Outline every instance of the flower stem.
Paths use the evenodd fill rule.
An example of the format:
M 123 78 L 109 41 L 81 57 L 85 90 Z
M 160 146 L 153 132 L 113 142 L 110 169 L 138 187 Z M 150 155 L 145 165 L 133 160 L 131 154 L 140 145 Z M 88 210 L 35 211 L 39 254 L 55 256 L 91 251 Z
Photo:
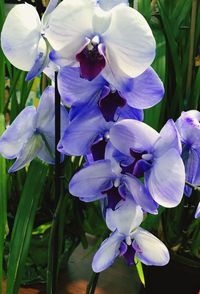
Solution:
M 187 103 L 189 102 L 191 91 L 192 75 L 192 71 L 194 63 L 194 49 L 195 35 L 196 23 L 197 5 L 197 0 L 192 0 L 192 8 L 191 17 L 190 36 L 190 44 L 188 62 L 187 80 L 186 85 L 186 98 Z
M 86 290 L 86 294 L 94 294 L 95 292 L 95 291 L 99 277 L 100 273 L 97 273 L 93 272 L 90 279 L 89 283 Z
M 185 180 L 185 184 L 197 191 L 200 191 L 200 186 L 197 186 L 190 183 L 186 181 Z
M 48 257 L 47 280 L 47 293 L 52 294 L 56 293 L 56 287 L 58 275 L 58 262 L 59 256 L 58 252 L 59 244 L 59 232 L 58 228 L 59 224 L 59 213 L 62 207 L 64 197 L 64 193 L 61 193 L 62 185 L 61 186 L 62 176 L 61 155 L 57 148 L 58 143 L 60 139 L 61 122 L 60 101 L 60 96 L 58 91 L 57 78 L 57 71 L 55 74 L 55 211 L 53 216 L 52 225 L 50 233 L 48 253 Z

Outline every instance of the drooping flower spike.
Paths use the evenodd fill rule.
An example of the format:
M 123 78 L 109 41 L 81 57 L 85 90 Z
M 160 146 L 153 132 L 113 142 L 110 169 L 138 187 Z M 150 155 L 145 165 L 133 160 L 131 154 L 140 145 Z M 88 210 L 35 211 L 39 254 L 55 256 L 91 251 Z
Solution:
M 63 0 L 52 13 L 49 19 L 48 28 L 45 33 L 47 39 L 55 50 L 50 55 L 52 60 L 62 66 L 67 65 L 76 66 L 80 66 L 81 76 L 86 79 L 93 80 L 100 72 L 106 80 L 111 81 L 114 86 L 125 77 L 136 77 L 145 71 L 153 61 L 155 54 L 155 41 L 150 28 L 143 16 L 135 10 L 125 5 L 117 5 L 108 11 L 103 10 L 91 0 L 75 0 L 77 1 Z
M 200 184 L 200 167 L 199 169 L 200 161 L 200 112 L 196 110 L 189 110 L 191 111 L 183 112 L 176 122 L 176 125 L 180 135 L 183 147 L 182 156 L 184 162 L 186 173 L 186 181 L 192 184 L 199 186 Z M 190 196 L 193 189 L 186 184 L 184 192 L 186 196 Z
M 106 269 L 113 264 L 113 263 L 118 256 L 123 256 L 129 265 L 134 265 L 134 257 L 140 258 L 141 262 L 147 265 L 153 265 L 162 266 L 166 265 L 169 261 L 169 253 L 165 245 L 158 239 L 153 235 L 147 231 L 139 227 L 143 219 L 143 213 L 140 207 L 131 199 L 128 198 L 124 201 L 120 201 L 117 206 L 115 212 L 111 209 L 107 209 L 106 216 L 106 223 L 108 227 L 113 233 L 102 243 L 100 248 L 96 253 L 93 259 L 92 266 L 94 272 L 100 272 Z
M 1 46 L 3 51 L 5 55 L 12 64 L 16 67 L 22 70 L 29 72 L 25 80 L 30 80 L 42 72 L 48 63 L 49 61 L 49 56 L 50 48 L 44 37 L 44 32 L 48 22 L 49 15 L 55 8 L 57 6 L 58 0 L 50 0 L 49 4 L 41 20 L 35 8 L 31 5 L 26 3 L 16 5 L 9 13 L 5 21 L 1 34 Z
M 185 171 L 183 162 L 181 158 L 181 144 L 178 132 L 173 121 L 169 119 L 159 134 L 149 126 L 139 121 L 127 119 L 117 123 L 110 128 L 110 139 L 115 148 L 119 150 L 122 153 L 134 159 L 133 163 L 129 166 L 126 167 L 132 175 L 139 177 L 144 176 L 146 186 L 154 200 L 159 204 L 165 207 L 173 207 L 179 204 L 182 198 L 185 182 Z
M 36 111 L 34 106 L 27 106 L 16 118 L 11 125 L 5 131 L 0 139 L 0 152 L 2 156 L 8 159 L 12 159 L 16 158 L 15 162 L 9 170 L 9 172 L 14 172 L 22 168 L 29 163 L 36 157 L 38 157 L 42 160 L 50 164 L 54 164 L 55 142 L 55 89 L 52 87 L 47 87 L 43 93 L 40 99 L 39 105 Z M 62 130 L 61 133 L 63 133 L 64 129 L 68 123 L 68 113 L 62 105 L 61 107 Z

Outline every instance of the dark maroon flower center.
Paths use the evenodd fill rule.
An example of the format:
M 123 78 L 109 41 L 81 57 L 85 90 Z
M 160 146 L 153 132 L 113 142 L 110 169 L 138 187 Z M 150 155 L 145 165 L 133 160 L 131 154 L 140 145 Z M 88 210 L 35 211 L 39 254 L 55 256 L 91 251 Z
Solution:
M 122 107 L 126 105 L 126 100 L 119 95 L 118 91 L 112 92 L 110 91 L 108 95 L 100 100 L 99 103 L 99 107 L 106 121 L 115 121 L 114 116 L 116 111 L 118 107 Z
M 88 44 L 88 41 L 83 50 L 76 55 L 76 59 L 80 64 L 80 76 L 90 81 L 92 80 L 102 71 L 106 64 L 105 55 L 105 46 L 102 44 L 97 42 L 93 42 L 93 38 Z

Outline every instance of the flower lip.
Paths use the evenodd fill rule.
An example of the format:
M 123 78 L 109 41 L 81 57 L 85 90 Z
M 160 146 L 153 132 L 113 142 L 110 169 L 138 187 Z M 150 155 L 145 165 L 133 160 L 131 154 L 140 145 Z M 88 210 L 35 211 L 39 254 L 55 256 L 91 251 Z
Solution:
M 106 54 L 106 50 L 105 46 L 101 41 L 99 36 L 95 35 L 92 39 L 86 38 L 86 42 L 85 44 L 76 55 L 76 59 L 80 64 L 80 73 L 81 77 L 91 81 L 99 75 L 106 65 L 106 60 L 105 58 Z

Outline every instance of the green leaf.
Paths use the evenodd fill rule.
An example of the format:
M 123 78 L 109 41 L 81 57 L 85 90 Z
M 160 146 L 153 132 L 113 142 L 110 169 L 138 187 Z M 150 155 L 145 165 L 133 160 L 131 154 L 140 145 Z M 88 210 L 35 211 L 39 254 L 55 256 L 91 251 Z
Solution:
M 152 65 L 152 66 L 159 76 L 164 84 L 165 84 L 166 74 L 166 44 L 165 37 L 162 31 L 159 27 L 154 24 L 153 31 L 157 46 L 156 57 Z M 161 117 L 163 117 L 162 113 L 164 108 L 165 108 L 166 102 L 164 97 L 163 99 L 160 103 L 149 109 L 145 110 L 145 117 L 144 119 L 145 123 L 146 123 L 152 127 L 157 130 L 161 130 L 160 129 L 162 125 Z
M 11 238 L 10 249 L 10 253 L 8 269 L 7 281 L 7 285 L 6 294 L 17 294 L 20 284 L 26 259 L 28 254 L 30 242 L 31 240 L 34 220 L 38 205 L 42 196 L 42 193 L 46 179 L 48 169 L 47 165 L 38 160 L 34 160 L 30 165 L 24 187 L 18 207 L 15 219 Z
M 136 270 L 137 268 L 138 275 L 140 279 L 140 280 L 144 286 L 145 288 L 145 281 L 143 269 L 141 261 L 137 258 L 135 256 L 134 260 L 136 265 Z
M 3 268 L 3 260 L 4 246 L 4 242 L 6 233 L 7 215 L 7 179 L 6 164 L 6 160 L 2 157 L 0 155 L 0 293 L 2 293 L 2 288 Z M 3 132 L 5 128 L 4 129 L 5 122 L 4 115 L 0 113 L 0 137 Z
M 191 107 L 195 109 L 199 109 L 198 108 L 200 97 L 200 67 L 198 67 L 198 68 L 195 79 L 194 84 L 193 98 L 191 102 Z
M 151 16 L 151 1 L 149 0 L 139 0 L 138 3 L 138 11 L 146 18 L 147 22 L 150 22 Z

